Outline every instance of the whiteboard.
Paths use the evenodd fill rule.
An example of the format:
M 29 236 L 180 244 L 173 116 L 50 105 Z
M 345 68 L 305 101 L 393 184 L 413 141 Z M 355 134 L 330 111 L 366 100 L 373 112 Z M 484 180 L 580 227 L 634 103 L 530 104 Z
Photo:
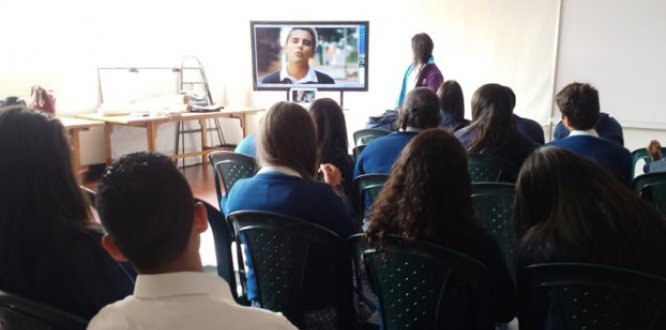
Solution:
M 588 82 L 599 90 L 601 109 L 617 118 L 623 126 L 639 127 L 658 124 L 666 125 L 666 106 L 663 98 L 666 93 L 666 0 L 562 0 L 562 6 L 557 68 L 556 73 L 556 92 L 572 81 Z M 555 107 L 553 115 L 559 117 L 559 110 Z

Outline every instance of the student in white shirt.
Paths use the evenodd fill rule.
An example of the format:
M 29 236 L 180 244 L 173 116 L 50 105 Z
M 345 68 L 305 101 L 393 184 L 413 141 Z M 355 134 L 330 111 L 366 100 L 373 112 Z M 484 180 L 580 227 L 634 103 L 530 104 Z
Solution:
M 204 205 L 194 202 L 190 186 L 169 157 L 159 154 L 142 152 L 127 155 L 119 159 L 106 171 L 98 188 L 98 211 L 103 225 L 109 233 L 102 238 L 102 245 L 114 259 L 128 261 L 133 265 L 138 275 L 133 295 L 105 307 L 91 320 L 88 329 L 297 329 L 284 317 L 270 311 L 240 306 L 233 300 L 229 286 L 223 279 L 213 275 L 204 274 L 199 252 L 200 234 L 207 229 L 207 217 Z

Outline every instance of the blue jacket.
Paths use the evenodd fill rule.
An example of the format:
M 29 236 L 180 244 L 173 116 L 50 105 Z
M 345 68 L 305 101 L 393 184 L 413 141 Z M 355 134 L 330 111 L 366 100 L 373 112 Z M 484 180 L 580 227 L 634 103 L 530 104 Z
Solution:
M 519 132 L 530 139 L 534 142 L 539 145 L 543 145 L 545 142 L 545 135 L 542 126 L 537 122 L 533 120 L 527 118 L 523 118 L 518 116 L 514 114 L 513 116 L 516 127 Z
M 353 175 L 355 179 L 358 175 L 373 173 L 390 173 L 391 168 L 404 148 L 418 132 L 396 132 L 376 139 L 369 143 L 361 153 L 356 162 Z
M 622 128 L 618 121 L 607 114 L 602 112 L 599 117 L 599 119 L 595 128 L 600 137 L 611 141 L 621 146 L 624 146 L 623 132 Z M 554 141 L 559 140 L 564 138 L 568 136 L 570 132 L 563 124 L 560 120 L 555 129 L 554 136 Z
M 565 148 L 577 154 L 588 157 L 592 159 L 623 183 L 630 186 L 633 172 L 631 154 L 628 150 L 617 144 L 608 140 L 591 136 L 583 135 L 576 136 L 570 136 L 560 140 L 554 141 L 548 144 L 554 146 Z

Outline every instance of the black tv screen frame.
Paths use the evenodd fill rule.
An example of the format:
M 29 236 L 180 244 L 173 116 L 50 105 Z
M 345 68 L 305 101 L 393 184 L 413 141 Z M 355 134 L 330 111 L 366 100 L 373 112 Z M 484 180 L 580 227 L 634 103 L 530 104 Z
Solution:
M 257 91 L 270 90 L 274 91 L 287 90 L 294 88 L 313 88 L 326 91 L 368 91 L 368 71 L 369 21 L 250 21 L 251 35 L 253 88 Z M 301 28 L 312 28 L 316 31 L 317 45 L 314 51 L 314 56 L 310 60 L 310 67 L 314 69 L 319 82 L 297 83 L 291 83 L 286 79 L 279 81 L 280 71 L 285 67 L 287 60 L 284 49 L 287 39 L 287 35 L 294 27 Z M 332 84 L 327 76 L 333 79 Z M 272 73 L 272 78 L 266 79 Z

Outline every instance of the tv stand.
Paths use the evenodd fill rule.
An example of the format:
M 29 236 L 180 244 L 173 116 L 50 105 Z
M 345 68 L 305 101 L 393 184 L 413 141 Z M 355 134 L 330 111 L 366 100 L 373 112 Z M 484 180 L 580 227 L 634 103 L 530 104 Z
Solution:
M 344 109 L 344 105 L 343 107 L 344 101 L 344 91 L 342 90 L 340 90 L 339 104 L 342 109 Z M 290 89 L 286 91 L 286 99 L 288 102 L 291 101 L 291 97 L 290 95 L 291 89 Z

